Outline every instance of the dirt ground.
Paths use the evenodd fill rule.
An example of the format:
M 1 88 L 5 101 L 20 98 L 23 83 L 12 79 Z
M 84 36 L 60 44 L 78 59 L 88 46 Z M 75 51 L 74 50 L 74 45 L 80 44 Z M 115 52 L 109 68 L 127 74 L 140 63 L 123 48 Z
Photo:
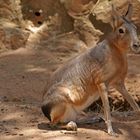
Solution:
M 31 49 L 19 49 L 15 51 L 4 52 L 0 54 L 0 140 L 46 140 L 58 140 L 62 139 L 67 140 L 126 140 L 140 140 L 140 113 L 131 111 L 125 112 L 117 112 L 115 109 L 112 113 L 113 125 L 114 130 L 118 135 L 118 137 L 114 137 L 110 136 L 106 133 L 106 127 L 104 122 L 101 122 L 90 125 L 83 125 L 79 127 L 77 132 L 72 132 L 64 130 L 51 130 L 48 125 L 48 121 L 42 113 L 40 108 L 42 95 L 42 91 L 44 87 L 51 72 L 55 70 L 61 63 L 67 59 L 67 55 L 60 55 L 56 52 L 51 54 L 46 51 L 38 51 Z M 128 76 L 126 80 L 126 85 L 129 92 L 133 95 L 138 98 L 140 97 L 140 55 L 132 54 L 128 54 L 129 62 L 129 71 Z M 95 116 L 95 113 L 91 112 L 88 112 L 89 115 Z

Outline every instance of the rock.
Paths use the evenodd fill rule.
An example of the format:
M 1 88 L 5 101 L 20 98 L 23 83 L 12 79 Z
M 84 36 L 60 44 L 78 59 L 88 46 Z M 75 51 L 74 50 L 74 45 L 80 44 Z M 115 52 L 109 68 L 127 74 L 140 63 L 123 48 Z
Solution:
M 109 23 L 111 20 L 111 13 L 112 9 L 111 5 L 113 4 L 117 9 L 120 12 L 118 13 L 124 14 L 126 11 L 128 7 L 128 0 L 122 0 L 124 1 L 116 0 L 111 0 L 111 2 L 110 2 L 107 0 L 102 0 L 104 1 L 100 1 L 98 5 L 96 7 L 93 12 L 93 15 L 96 15 L 97 20 L 101 20 L 105 23 Z M 138 0 L 131 0 L 133 6 L 132 19 L 139 29 L 140 31 L 140 11 L 139 13 L 140 9 L 140 1 Z M 106 28 L 106 26 L 103 27 Z

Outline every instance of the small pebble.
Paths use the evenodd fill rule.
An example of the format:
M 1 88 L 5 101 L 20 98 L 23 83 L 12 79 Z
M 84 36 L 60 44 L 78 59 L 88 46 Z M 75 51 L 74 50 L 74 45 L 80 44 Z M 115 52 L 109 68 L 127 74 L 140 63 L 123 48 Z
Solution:
M 90 139 L 92 137 L 87 136 L 86 139 Z
M 14 127 L 14 129 L 19 130 L 19 128 L 18 127 Z
M 13 133 L 10 135 L 14 135 L 12 136 L 17 135 L 17 133 Z
M 19 134 L 19 136 L 24 136 L 24 134 Z

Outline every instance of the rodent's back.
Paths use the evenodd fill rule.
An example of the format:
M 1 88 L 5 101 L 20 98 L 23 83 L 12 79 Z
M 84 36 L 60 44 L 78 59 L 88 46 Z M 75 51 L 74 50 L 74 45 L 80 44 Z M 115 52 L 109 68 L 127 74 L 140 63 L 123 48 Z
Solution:
M 106 42 L 102 41 L 104 42 L 99 43 L 96 47 L 89 49 L 85 52 L 78 56 L 68 61 L 61 67 L 56 70 L 51 77 L 49 81 L 48 87 L 50 87 L 55 84 L 59 82 L 63 82 L 64 81 L 69 82 L 73 82 L 75 84 L 79 85 L 81 84 L 81 80 L 84 80 L 91 76 L 93 72 L 96 76 L 96 72 L 100 69 L 100 65 L 102 65 L 102 63 L 105 63 L 106 56 L 108 53 L 109 49 Z

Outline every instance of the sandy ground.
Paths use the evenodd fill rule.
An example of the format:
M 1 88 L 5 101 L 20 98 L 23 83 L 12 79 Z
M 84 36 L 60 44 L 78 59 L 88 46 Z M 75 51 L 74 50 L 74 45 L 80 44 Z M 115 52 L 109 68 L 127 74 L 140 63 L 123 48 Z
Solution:
M 62 139 L 67 140 L 111 140 L 140 140 L 140 113 L 131 111 L 127 112 L 118 112 L 116 111 L 112 112 L 113 123 L 114 131 L 118 134 L 118 138 L 110 136 L 106 133 L 106 127 L 104 122 L 101 122 L 90 125 L 80 125 L 77 132 L 72 132 L 64 130 L 51 130 L 48 125 L 48 120 L 44 116 L 41 111 L 40 107 L 42 95 L 42 91 L 44 87 L 51 72 L 55 70 L 61 63 L 67 59 L 67 56 L 61 55 L 58 53 L 51 54 L 46 51 L 39 51 L 23 49 L 18 49 L 20 50 L 6 52 L 0 54 L 0 140 L 45 140 L 43 139 L 52 140 L 58 140 Z M 133 95 L 135 94 L 139 99 L 140 93 L 140 55 L 131 54 L 127 57 L 129 57 L 129 71 L 126 83 L 128 90 Z M 88 113 L 93 116 L 96 115 L 92 112 Z

